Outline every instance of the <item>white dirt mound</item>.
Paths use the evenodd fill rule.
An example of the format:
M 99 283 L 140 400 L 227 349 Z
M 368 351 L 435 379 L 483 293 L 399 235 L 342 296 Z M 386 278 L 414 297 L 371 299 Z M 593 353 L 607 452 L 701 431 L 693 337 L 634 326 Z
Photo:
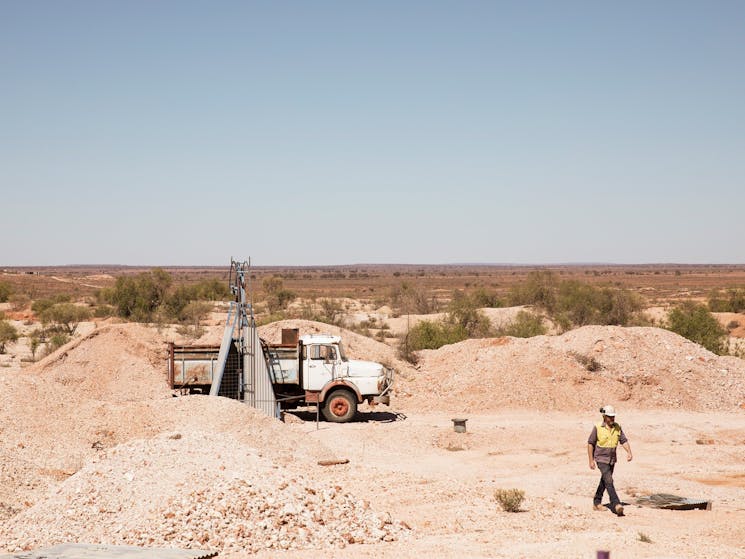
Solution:
M 0 375 L 0 461 L 0 542 L 12 551 L 70 541 L 93 541 L 116 544 L 198 546 L 224 550 L 302 548 L 394 539 L 400 528 L 390 523 L 387 515 L 379 516 L 340 489 L 312 481 L 309 464 L 336 457 L 321 444 L 237 401 L 201 396 L 174 398 L 166 382 L 166 344 L 157 330 L 134 324 L 106 326 L 65 347 L 34 366 L 16 373 Z
M 405 528 L 394 523 L 387 514 L 377 515 L 363 501 L 334 486 L 326 486 L 277 465 L 237 437 L 226 433 L 186 432 L 176 431 L 149 439 L 133 441 L 105 452 L 63 483 L 44 501 L 4 523 L 0 529 L 0 539 L 11 552 L 73 541 L 89 541 L 106 544 L 212 549 L 221 552 L 254 552 L 264 549 L 319 549 L 343 546 L 349 543 L 370 543 L 395 540 Z
M 716 410 L 733 410 L 745 403 L 745 361 L 732 357 L 720 357 L 670 331 L 656 328 L 587 326 L 559 336 L 541 336 L 527 339 L 513 338 L 470 340 L 435 350 L 422 351 L 417 378 L 407 386 L 408 405 L 430 409 L 434 406 L 453 411 L 494 411 L 503 408 L 572 411 L 598 407 L 606 401 L 620 402 L 631 408 L 678 408 L 693 411 Z

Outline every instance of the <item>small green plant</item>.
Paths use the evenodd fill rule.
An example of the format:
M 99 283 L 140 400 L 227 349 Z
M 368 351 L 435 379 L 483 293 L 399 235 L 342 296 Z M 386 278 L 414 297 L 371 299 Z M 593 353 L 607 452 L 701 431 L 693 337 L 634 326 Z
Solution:
M 504 511 L 509 512 L 519 512 L 521 509 L 521 505 L 525 496 L 524 491 L 517 489 L 496 489 L 494 495 L 496 500 Z
M 652 543 L 652 541 L 650 537 L 646 534 L 642 532 L 638 532 L 639 541 L 640 541 L 644 543 Z

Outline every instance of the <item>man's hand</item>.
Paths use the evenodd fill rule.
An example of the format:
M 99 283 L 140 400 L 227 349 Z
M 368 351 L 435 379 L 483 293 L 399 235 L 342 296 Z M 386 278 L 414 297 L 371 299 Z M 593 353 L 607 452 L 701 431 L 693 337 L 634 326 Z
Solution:
M 622 444 L 622 446 L 627 454 L 627 461 L 629 461 L 629 462 L 633 459 L 632 452 L 630 446 L 628 442 Z
M 592 470 L 594 470 L 596 466 L 595 462 L 594 460 L 590 460 L 589 463 L 589 468 Z

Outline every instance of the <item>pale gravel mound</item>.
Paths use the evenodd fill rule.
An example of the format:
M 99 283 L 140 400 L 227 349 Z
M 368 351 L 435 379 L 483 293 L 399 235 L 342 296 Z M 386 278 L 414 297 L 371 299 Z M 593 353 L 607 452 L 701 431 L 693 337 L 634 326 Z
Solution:
M 720 357 L 670 331 L 656 328 L 587 326 L 559 336 L 541 336 L 527 339 L 513 338 L 469 340 L 434 350 L 420 351 L 420 371 L 415 380 L 407 385 L 407 407 L 431 409 L 434 404 L 443 409 L 466 412 L 494 411 L 503 408 L 572 411 L 598 407 L 607 401 L 639 409 L 678 408 L 692 411 L 721 410 L 732 411 L 745 403 L 745 361 L 732 357 Z M 601 365 L 600 371 L 590 371 L 580 362 L 591 358 Z
M 134 323 L 103 327 L 84 338 L 67 345 L 34 366 L 17 372 L 0 372 L 0 520 L 10 517 L 38 501 L 48 487 L 73 474 L 98 453 L 121 443 L 140 438 L 152 437 L 174 429 L 206 429 L 233 434 L 279 464 L 300 460 L 316 460 L 320 457 L 328 457 L 328 452 L 318 444 L 287 432 L 282 424 L 241 403 L 226 399 L 199 397 L 174 398 L 166 382 L 166 346 L 157 331 Z
M 365 502 L 343 491 L 340 487 L 326 486 L 278 466 L 236 437 L 225 433 L 186 432 L 177 431 L 147 440 L 135 440 L 105 452 L 55 489 L 46 500 L 0 525 L 0 539 L 7 550 L 18 551 L 68 542 L 87 542 L 154 547 L 206 548 L 223 552 L 254 552 L 264 549 L 319 549 L 343 546 L 349 543 L 370 543 L 395 540 L 405 529 L 386 514 L 379 515 L 370 510 Z

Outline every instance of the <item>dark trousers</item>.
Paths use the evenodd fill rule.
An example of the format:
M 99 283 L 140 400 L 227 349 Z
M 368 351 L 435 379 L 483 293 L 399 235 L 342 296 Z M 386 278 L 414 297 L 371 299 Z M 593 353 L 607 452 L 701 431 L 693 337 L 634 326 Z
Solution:
M 601 505 L 604 492 L 607 491 L 610 500 L 611 508 L 614 509 L 617 504 L 621 504 L 614 486 L 613 476 L 614 465 L 598 462 L 596 464 L 601 474 L 601 478 L 594 497 L 594 505 Z

